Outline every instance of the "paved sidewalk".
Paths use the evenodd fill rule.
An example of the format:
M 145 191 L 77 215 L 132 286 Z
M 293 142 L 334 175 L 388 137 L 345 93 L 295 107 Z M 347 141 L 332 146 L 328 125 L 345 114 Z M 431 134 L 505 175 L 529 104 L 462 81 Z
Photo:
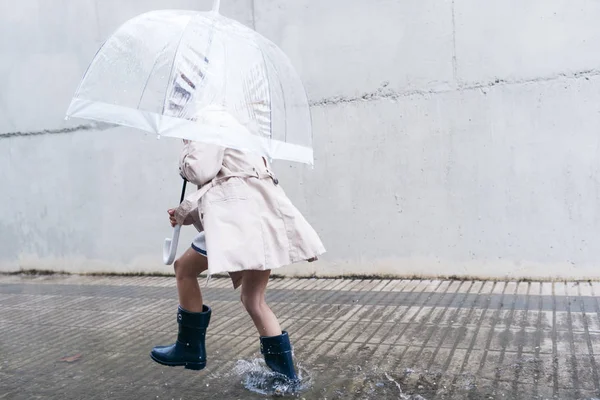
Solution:
M 312 386 L 297 397 L 308 399 L 534 399 L 538 398 L 585 399 L 600 397 L 598 355 L 600 351 L 600 305 L 595 295 L 600 293 L 600 283 L 568 283 L 390 280 L 304 280 L 284 279 L 271 281 L 268 298 L 285 329 L 289 330 L 305 380 Z M 205 371 L 197 372 L 159 366 L 149 359 L 148 353 L 155 344 L 170 344 L 176 336 L 176 294 L 174 278 L 57 276 L 0 276 L 0 399 L 203 399 L 260 399 L 268 397 L 248 391 L 242 383 L 244 363 L 258 358 L 258 338 L 250 319 L 243 312 L 238 296 L 227 279 L 213 279 L 205 292 L 205 300 L 214 310 L 207 337 L 209 363 Z

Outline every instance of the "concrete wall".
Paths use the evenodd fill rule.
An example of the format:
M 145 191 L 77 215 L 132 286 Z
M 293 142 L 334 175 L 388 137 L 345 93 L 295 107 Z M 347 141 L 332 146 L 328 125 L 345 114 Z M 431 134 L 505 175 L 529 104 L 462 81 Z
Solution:
M 311 99 L 315 133 L 316 169 L 279 162 L 275 167 L 291 198 L 322 236 L 329 252 L 319 263 L 284 268 L 287 274 L 472 275 L 482 277 L 600 278 L 600 37 L 600 3 L 593 0 L 296 0 L 222 0 L 223 13 L 253 27 L 282 47 L 290 56 L 304 80 Z M 177 202 L 179 187 L 176 166 L 179 143 L 125 130 L 63 121 L 64 111 L 81 76 L 101 41 L 124 20 L 146 10 L 162 8 L 210 9 L 208 0 L 24 0 L 0 4 L 0 272 L 33 268 L 88 272 L 170 271 L 161 264 L 161 241 L 170 234 L 165 210 Z M 182 240 L 184 244 L 194 234 L 190 229 Z

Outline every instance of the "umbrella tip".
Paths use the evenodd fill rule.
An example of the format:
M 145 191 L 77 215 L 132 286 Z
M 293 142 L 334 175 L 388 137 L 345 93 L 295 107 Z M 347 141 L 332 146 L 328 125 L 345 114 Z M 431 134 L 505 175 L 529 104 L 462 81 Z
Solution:
M 220 4 L 222 2 L 219 0 L 214 0 L 213 3 L 212 12 L 218 13 L 220 8 Z

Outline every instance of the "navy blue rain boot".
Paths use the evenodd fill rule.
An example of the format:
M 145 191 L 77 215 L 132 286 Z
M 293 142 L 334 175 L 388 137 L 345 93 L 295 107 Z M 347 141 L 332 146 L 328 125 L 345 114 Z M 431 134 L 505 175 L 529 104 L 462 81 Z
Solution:
M 294 367 L 292 355 L 292 351 L 288 333 L 283 331 L 281 335 L 268 337 L 260 337 L 261 352 L 264 356 L 267 366 L 275 372 L 282 374 L 289 378 L 291 380 L 297 380 L 297 376 Z
M 153 349 L 150 355 L 153 360 L 160 364 L 170 366 L 183 366 L 187 369 L 196 370 L 200 370 L 204 368 L 206 364 L 206 357 L 205 340 L 206 330 L 210 321 L 211 311 L 210 307 L 203 305 L 203 312 L 199 313 L 194 313 L 186 311 L 180 306 L 178 310 L 177 318 L 179 325 L 179 331 L 176 343 L 169 346 L 158 346 Z

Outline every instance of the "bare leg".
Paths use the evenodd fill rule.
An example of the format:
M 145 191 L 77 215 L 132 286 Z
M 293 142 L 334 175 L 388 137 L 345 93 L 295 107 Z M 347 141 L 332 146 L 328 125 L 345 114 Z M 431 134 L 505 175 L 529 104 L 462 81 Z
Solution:
M 258 330 L 260 336 L 277 336 L 282 334 L 281 328 L 275 315 L 265 301 L 265 293 L 270 274 L 270 270 L 262 271 L 246 270 L 243 274 L 243 278 L 241 292 L 241 300 L 245 308 L 251 317 Z
M 207 259 L 190 247 L 174 264 L 180 306 L 184 309 L 190 312 L 203 312 L 203 300 L 198 281 L 198 275 L 207 270 L 208 266 Z
M 206 358 L 205 337 L 211 314 L 211 308 L 203 305 L 202 297 L 198 281 L 198 274 L 207 269 L 207 259 L 193 249 L 189 249 L 174 263 L 180 306 L 177 313 L 177 318 L 179 327 L 177 340 L 174 344 L 167 346 L 157 346 L 152 349 L 150 356 L 157 363 L 169 366 L 181 366 L 193 370 L 202 370 L 206 365 Z

